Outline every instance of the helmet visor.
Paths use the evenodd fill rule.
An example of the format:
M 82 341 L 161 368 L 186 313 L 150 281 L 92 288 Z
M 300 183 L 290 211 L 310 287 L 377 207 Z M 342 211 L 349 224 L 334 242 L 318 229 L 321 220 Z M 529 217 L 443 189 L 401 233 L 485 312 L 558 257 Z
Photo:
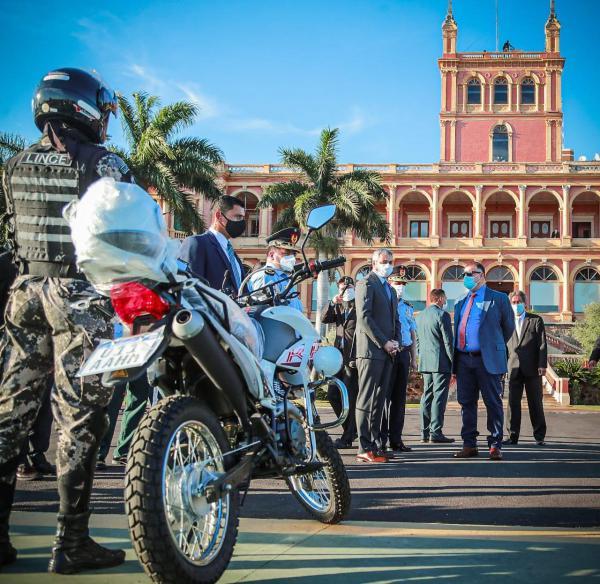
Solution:
M 113 90 L 108 88 L 102 85 L 98 91 L 97 100 L 97 104 L 101 112 L 104 114 L 112 113 L 116 118 L 118 111 L 118 102 L 116 94 Z

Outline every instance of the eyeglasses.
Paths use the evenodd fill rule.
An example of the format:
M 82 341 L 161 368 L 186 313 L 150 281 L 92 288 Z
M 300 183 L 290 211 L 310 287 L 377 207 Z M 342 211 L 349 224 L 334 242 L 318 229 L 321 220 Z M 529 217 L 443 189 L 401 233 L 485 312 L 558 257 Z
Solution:
M 463 277 L 468 276 L 472 276 L 475 274 L 482 274 L 482 272 L 480 271 L 466 271 L 463 273 Z

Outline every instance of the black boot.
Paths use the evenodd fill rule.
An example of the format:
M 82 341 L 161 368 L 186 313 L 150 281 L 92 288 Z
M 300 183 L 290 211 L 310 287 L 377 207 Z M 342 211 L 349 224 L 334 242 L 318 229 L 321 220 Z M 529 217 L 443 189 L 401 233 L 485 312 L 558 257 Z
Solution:
M 88 569 L 98 569 L 114 567 L 123 563 L 125 559 L 125 552 L 121 550 L 112 550 L 101 546 L 89 536 L 88 523 L 90 512 L 74 515 L 58 515 L 58 526 L 51 559 L 48 568 L 49 572 L 64 574 L 72 574 Z
M 17 557 L 17 552 L 10 542 L 9 533 L 9 517 L 14 495 L 15 483 L 13 480 L 12 484 L 0 483 L 0 567 L 10 564 L 16 561 Z

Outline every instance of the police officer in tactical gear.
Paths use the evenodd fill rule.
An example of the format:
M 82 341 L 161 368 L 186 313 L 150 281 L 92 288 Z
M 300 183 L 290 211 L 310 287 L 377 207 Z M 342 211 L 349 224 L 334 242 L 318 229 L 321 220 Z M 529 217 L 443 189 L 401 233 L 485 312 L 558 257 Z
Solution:
M 90 296 L 94 289 L 78 271 L 69 227 L 62 216 L 63 208 L 70 202 L 81 197 L 91 183 L 104 176 L 131 183 L 132 177 L 125 163 L 117 156 L 99 145 L 106 140 L 109 116 L 117 111 L 117 97 L 96 74 L 72 68 L 52 70 L 39 83 L 33 98 L 34 121 L 42 134 L 40 141 L 9 160 L 5 170 L 4 183 L 14 257 L 19 266 L 19 275 L 12 286 L 6 312 L 6 345 L 3 356 L 3 376 L 0 388 L 0 566 L 15 561 L 16 553 L 8 538 L 8 522 L 14 494 L 17 460 L 39 409 L 49 376 L 54 374 L 55 384 L 52 395 L 53 414 L 60 431 L 57 453 L 57 476 L 60 501 L 57 532 L 48 571 L 59 573 L 74 573 L 84 569 L 116 566 L 124 561 L 124 551 L 105 549 L 91 539 L 88 532 L 89 504 L 98 447 L 107 423 L 105 410 L 110 398 L 110 390 L 101 386 L 99 376 L 80 378 L 75 375 L 79 367 L 98 339 L 112 337 L 112 329 L 106 308 L 93 304 L 87 310 L 75 310 L 72 303 Z

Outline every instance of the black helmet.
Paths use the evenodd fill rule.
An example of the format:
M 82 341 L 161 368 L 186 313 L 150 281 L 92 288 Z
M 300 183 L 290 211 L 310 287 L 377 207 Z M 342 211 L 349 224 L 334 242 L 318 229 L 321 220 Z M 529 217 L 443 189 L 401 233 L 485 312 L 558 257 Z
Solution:
M 32 102 L 32 106 L 35 123 L 39 130 L 43 131 L 46 122 L 52 120 L 60 120 L 81 131 L 95 143 L 102 143 L 105 139 L 109 116 L 111 112 L 116 116 L 118 105 L 115 92 L 108 87 L 96 72 L 89 72 L 74 68 L 62 68 L 51 71 L 45 75 L 37 86 Z

